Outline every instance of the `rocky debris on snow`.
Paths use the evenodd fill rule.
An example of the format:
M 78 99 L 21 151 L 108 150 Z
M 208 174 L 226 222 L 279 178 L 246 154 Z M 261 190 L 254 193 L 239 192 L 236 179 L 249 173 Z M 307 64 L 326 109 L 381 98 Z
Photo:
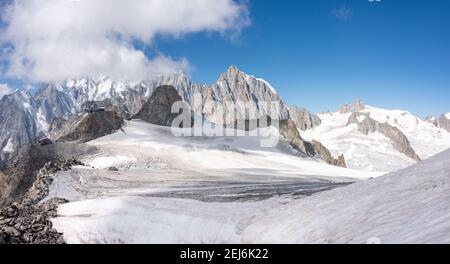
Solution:
M 56 198 L 54 198 L 40 205 L 32 206 L 26 206 L 16 203 L 4 208 L 0 211 L 0 244 L 63 244 L 64 240 L 61 233 L 58 233 L 56 229 L 53 228 L 49 218 L 56 217 L 56 211 L 59 204 L 68 202 L 67 200 Z
M 49 190 L 49 186 L 53 181 L 52 175 L 58 172 L 70 170 L 74 166 L 84 166 L 84 164 L 73 158 L 68 160 L 58 160 L 52 161 L 46 164 L 37 174 L 36 180 L 32 186 L 25 195 L 22 200 L 22 204 L 27 205 L 32 205 L 37 203 L 43 199 L 48 195 Z
M 307 110 L 305 108 L 291 107 L 290 106 L 289 113 L 290 117 L 295 124 L 297 128 L 303 131 L 319 126 L 321 123 L 321 119 L 316 115 L 311 113 Z
M 43 146 L 39 144 L 29 144 L 18 147 L 9 158 L 0 162 L 0 207 L 7 204 L 17 201 L 22 198 L 25 194 L 32 186 L 36 182 L 39 170 L 44 167 L 46 163 L 59 160 L 71 160 L 73 157 L 77 159 L 84 155 L 88 155 L 98 152 L 97 148 L 83 144 L 57 142 L 53 144 Z
M 0 244 L 21 244 L 25 243 L 42 244 L 64 244 L 62 234 L 57 232 L 53 227 L 50 218 L 57 216 L 57 209 L 60 204 L 68 202 L 67 200 L 58 198 L 53 198 L 45 202 L 39 203 L 49 194 L 49 185 L 52 183 L 54 174 L 60 171 L 65 171 L 76 165 L 84 165 L 76 159 L 70 159 L 68 160 L 57 160 L 46 163 L 43 168 L 38 171 L 35 182 L 32 186 L 25 194 L 19 202 L 14 202 L 5 207 L 0 210 Z
M 395 149 L 409 157 L 417 161 L 421 160 L 412 147 L 407 137 L 397 128 L 390 125 L 386 123 L 381 123 L 371 118 L 369 113 L 365 113 L 355 112 L 350 116 L 348 120 L 348 124 L 357 124 L 359 131 L 367 135 L 374 132 L 378 132 L 382 134 L 391 140 Z
M 42 139 L 41 139 L 37 142 L 42 146 L 53 144 L 53 142 L 48 138 L 44 138 Z
M 108 171 L 115 171 L 116 172 L 120 170 L 118 168 L 113 166 L 114 167 L 110 167 L 109 166 Z

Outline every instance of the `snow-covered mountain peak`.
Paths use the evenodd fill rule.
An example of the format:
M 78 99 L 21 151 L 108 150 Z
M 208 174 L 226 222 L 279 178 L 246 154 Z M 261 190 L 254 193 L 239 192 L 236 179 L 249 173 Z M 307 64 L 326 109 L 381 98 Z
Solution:
M 261 83 L 266 89 L 270 93 L 274 95 L 278 95 L 278 94 L 275 88 L 267 81 L 261 78 L 256 77 L 253 75 L 248 74 L 238 69 L 236 65 L 231 65 L 227 70 L 226 72 L 222 73 L 217 82 L 218 83 L 220 83 L 224 81 L 236 81 L 244 80 L 250 85 L 254 84 L 255 83 Z
M 449 119 L 450 120 L 450 112 L 444 115 L 447 119 Z
M 437 120 L 437 118 L 433 116 L 430 115 L 428 116 L 423 120 L 430 123 L 435 124 L 435 123 Z
M 341 113 L 358 112 L 365 109 L 366 105 L 360 99 L 356 99 L 355 101 L 349 104 L 347 104 L 341 107 L 339 110 L 340 114 Z
M 359 100 L 351 104 L 345 106 L 335 113 L 327 113 L 318 115 L 322 122 L 319 126 L 300 133 L 307 140 L 317 140 L 323 143 L 333 154 L 344 153 L 349 167 L 367 170 L 393 171 L 414 164 L 418 157 L 423 160 L 428 158 L 450 147 L 450 129 L 445 131 L 445 124 L 440 117 L 441 127 L 437 126 L 431 122 L 423 120 L 407 111 L 401 110 L 388 110 L 364 104 Z

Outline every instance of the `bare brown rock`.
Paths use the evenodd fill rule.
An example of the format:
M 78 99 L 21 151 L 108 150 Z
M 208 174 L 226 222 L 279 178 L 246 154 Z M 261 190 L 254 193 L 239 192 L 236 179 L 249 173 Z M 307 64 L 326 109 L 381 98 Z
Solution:
M 307 110 L 305 108 L 291 107 L 290 106 L 289 113 L 290 117 L 298 128 L 303 131 L 306 130 L 311 129 L 321 124 L 321 119 L 316 115 L 311 113 Z
M 348 119 L 348 124 L 358 124 L 358 130 L 366 135 L 377 131 L 384 135 L 391 140 L 393 145 L 395 149 L 409 157 L 417 161 L 421 160 L 419 156 L 415 152 L 413 148 L 412 148 L 408 139 L 399 129 L 390 125 L 386 123 L 381 123 L 371 118 L 369 114 L 367 113 L 354 112 Z M 364 118 L 361 122 L 360 117 Z
M 323 160 L 329 164 L 342 167 L 346 167 L 347 166 L 343 155 L 337 158 L 333 158 L 329 150 L 319 142 L 315 141 L 310 142 L 303 140 L 297 128 L 292 120 L 288 119 L 286 120 L 281 120 L 279 125 L 280 133 L 294 149 L 303 153 L 308 156 L 318 158 Z

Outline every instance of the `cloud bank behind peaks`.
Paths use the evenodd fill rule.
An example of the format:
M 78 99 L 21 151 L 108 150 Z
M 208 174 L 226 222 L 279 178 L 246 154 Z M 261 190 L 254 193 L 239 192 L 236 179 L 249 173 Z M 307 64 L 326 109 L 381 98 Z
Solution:
M 0 98 L 1 100 L 3 96 L 11 93 L 12 91 L 11 87 L 10 89 L 9 86 L 6 84 L 4 84 L 0 83 Z
M 138 41 L 151 47 L 156 35 L 178 38 L 190 33 L 203 32 L 217 32 L 221 34 L 235 34 L 250 23 L 247 8 L 244 4 L 229 0 L 61 0 L 15 0 L 1 10 L 2 25 L 0 40 L 2 47 L 1 58 L 4 66 L 1 73 L 7 77 L 37 81 L 57 81 L 76 77 L 107 75 L 117 79 L 128 79 L 133 80 L 151 78 L 158 74 L 189 68 L 187 59 L 174 60 L 163 53 L 150 58 L 132 44 Z

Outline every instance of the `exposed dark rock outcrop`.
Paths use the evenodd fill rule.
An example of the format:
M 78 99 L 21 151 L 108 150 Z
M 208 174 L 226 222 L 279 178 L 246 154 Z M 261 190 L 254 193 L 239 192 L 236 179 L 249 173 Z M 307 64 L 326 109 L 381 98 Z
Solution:
M 82 165 L 82 163 L 73 158 L 69 160 L 57 160 L 46 163 L 36 174 L 36 179 L 33 184 L 18 202 L 14 202 L 5 207 L 0 209 L 0 244 L 23 243 L 50 244 L 60 244 L 64 243 L 62 234 L 57 232 L 52 226 L 50 218 L 57 216 L 56 210 L 59 205 L 67 202 L 67 200 L 56 198 L 51 199 L 43 203 L 39 203 L 49 194 L 49 186 L 53 180 L 52 177 L 56 172 L 68 170 L 75 165 Z
M 344 156 L 342 155 L 337 158 L 332 157 L 328 149 L 326 148 L 320 143 L 316 141 L 309 142 L 302 139 L 298 130 L 293 121 L 289 119 L 285 120 L 280 120 L 279 126 L 281 137 L 282 135 L 292 147 L 301 152 L 311 157 L 319 158 L 330 164 L 342 167 L 347 167 Z
M 328 163 L 332 165 L 333 165 L 346 168 L 347 166 L 345 158 L 343 154 L 340 155 L 336 158 L 333 157 L 328 149 L 319 142 L 314 140 L 312 142 L 308 142 L 305 144 L 309 144 L 313 145 L 309 148 L 313 149 L 310 151 L 311 155 L 316 156 L 314 157 L 319 157 Z
M 17 91 L 11 94 L 3 96 L 0 100 L 0 160 L 4 159 L 6 154 L 5 152 L 9 152 L 19 145 L 34 141 L 38 134 L 38 128 L 36 122 L 34 121 L 35 117 L 33 110 L 36 104 L 33 100 L 31 94 L 27 91 Z
M 50 131 L 51 136 L 59 141 L 70 142 L 87 142 L 112 133 L 120 129 L 125 124 L 123 119 L 116 111 L 93 111 L 90 112 L 71 117 L 66 120 L 57 119 L 53 122 L 51 132 Z
M 353 102 L 353 103 L 345 105 L 339 109 L 339 112 L 342 113 L 349 113 L 358 112 L 365 109 L 366 106 L 365 105 L 361 100 L 357 99 Z
M 23 195 L 30 189 L 37 179 L 37 173 L 46 163 L 61 159 L 65 160 L 79 157 L 82 155 L 87 155 L 95 153 L 98 150 L 94 147 L 85 145 L 66 143 L 57 143 L 48 145 L 32 144 L 23 145 L 18 148 L 5 160 L 0 163 L 0 207 L 5 205 L 22 199 Z
M 162 126 L 172 126 L 173 121 L 180 113 L 171 113 L 172 105 L 176 102 L 183 101 L 177 90 L 172 86 L 167 85 L 163 85 L 156 88 L 153 93 L 148 102 L 143 105 L 142 109 L 133 117 L 136 119 L 140 119 L 146 122 Z
M 433 116 L 428 116 L 423 120 L 425 121 L 432 124 L 436 126 L 440 126 L 438 124 L 438 120 Z
M 450 120 L 446 115 L 442 115 L 437 121 L 437 125 L 441 128 L 442 128 L 450 132 Z
M 415 152 L 413 148 L 412 148 L 408 139 L 399 129 L 390 125 L 386 123 L 381 123 L 371 118 L 369 113 L 363 113 L 355 112 L 350 116 L 348 120 L 348 124 L 358 124 L 358 130 L 366 135 L 370 133 L 377 132 L 382 134 L 391 140 L 393 145 L 395 149 L 409 157 L 417 161 L 421 160 L 419 156 Z
M 347 167 L 344 155 L 340 155 L 338 158 L 334 158 L 331 154 L 329 150 L 319 142 L 315 141 L 309 142 L 304 140 L 301 136 L 296 126 L 294 121 L 290 119 L 285 119 L 283 120 L 279 120 L 279 130 L 280 134 L 289 145 L 301 153 L 305 156 L 311 157 L 318 158 L 323 160 L 329 164 L 342 167 Z M 236 129 L 248 131 L 252 131 L 258 128 L 263 128 L 274 124 L 271 118 L 265 115 L 264 120 L 259 119 L 253 120 L 238 120 L 233 124 L 226 126 L 231 127 Z
M 298 128 L 303 131 L 306 130 L 311 129 L 320 125 L 321 123 L 321 119 L 316 115 L 311 113 L 307 110 L 304 108 L 292 107 L 289 109 L 289 113 L 290 117 L 294 122 L 297 127 Z

